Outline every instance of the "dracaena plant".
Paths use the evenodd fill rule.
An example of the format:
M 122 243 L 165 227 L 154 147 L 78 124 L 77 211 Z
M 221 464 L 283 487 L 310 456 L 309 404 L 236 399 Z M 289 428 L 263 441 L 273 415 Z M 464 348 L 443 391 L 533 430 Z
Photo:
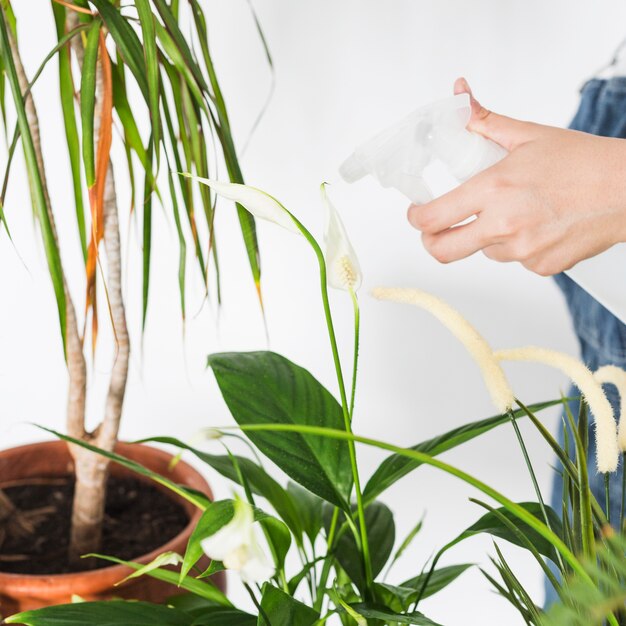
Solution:
M 153 202 L 158 201 L 172 215 L 179 241 L 179 282 L 181 315 L 184 321 L 186 308 L 187 248 L 195 255 L 193 272 L 208 297 L 210 275 L 217 278 L 216 298 L 219 302 L 219 277 L 214 227 L 215 202 L 206 188 L 195 196 L 190 181 L 174 175 L 171 170 L 187 170 L 206 177 L 217 167 L 210 156 L 218 151 L 232 181 L 243 182 L 231 133 L 230 122 L 209 49 L 205 16 L 199 0 L 135 0 L 123 3 L 116 0 L 51 0 L 49 28 L 56 29 L 58 42 L 31 77 L 26 76 L 19 49 L 29 45 L 28 30 L 18 32 L 10 0 L 2 0 L 0 27 L 0 91 L 3 117 L 10 145 L 0 205 L 1 224 L 9 235 L 11 207 L 4 204 L 12 157 L 21 144 L 26 164 L 33 210 L 39 225 L 57 305 L 61 339 L 69 375 L 67 431 L 74 438 L 110 451 L 115 447 L 122 413 L 131 347 L 122 291 L 122 256 L 118 223 L 128 215 L 129 208 L 119 205 L 111 153 L 112 144 L 119 140 L 127 157 L 115 165 L 115 174 L 131 181 L 132 211 L 142 223 L 142 331 L 147 321 L 149 297 Z M 85 264 L 85 295 L 70 294 L 63 265 L 63 249 L 68 246 L 58 236 L 43 155 L 40 121 L 32 91 L 38 77 L 52 58 L 58 59 L 59 82 L 56 97 L 60 99 L 70 167 L 67 173 L 73 185 L 77 233 Z M 77 446 L 70 446 L 77 471 L 69 559 L 76 563 L 81 555 L 99 549 L 108 460 Z M 95 348 L 101 318 L 111 324 L 116 348 L 102 420 L 92 432 L 87 429 L 85 413 L 89 355 Z M 260 297 L 260 269 L 254 218 L 240 205 L 238 213 L 252 276 Z M 6 532 L 26 532 L 31 521 L 11 510 L 8 500 L 0 498 L 0 514 L 13 520 Z M 135 119 L 145 119 L 148 126 L 140 131 Z M 131 90 L 139 91 L 139 98 L 130 97 Z
M 353 432 L 360 318 L 356 292 L 362 280 L 359 264 L 339 216 L 321 187 L 326 213 L 325 250 L 303 224 L 272 196 L 251 187 L 196 178 L 219 194 L 247 207 L 257 218 L 267 219 L 306 239 L 319 265 L 322 309 L 325 315 L 339 401 L 305 369 L 272 352 L 212 354 L 208 361 L 237 426 L 208 428 L 204 438 L 224 447 L 224 453 L 209 452 L 171 437 L 155 437 L 148 440 L 172 445 L 189 452 L 234 483 L 238 496 L 213 503 L 122 457 L 102 450 L 104 456 L 170 487 L 203 511 L 183 555 L 164 553 L 147 566 L 100 554 L 100 558 L 131 566 L 134 576 L 147 575 L 171 582 L 189 593 L 168 600 L 167 606 L 133 602 L 85 603 L 43 609 L 11 617 L 7 622 L 41 626 L 63 624 L 126 624 L 137 614 L 147 623 L 240 626 L 318 626 L 339 622 L 345 626 L 413 624 L 435 626 L 439 623 L 423 614 L 421 602 L 457 579 L 471 564 L 439 566 L 439 560 L 461 542 L 483 532 L 528 551 L 556 589 L 563 603 L 546 614 L 533 602 L 497 547 L 496 572 L 484 574 L 510 602 L 528 625 L 619 624 L 625 569 L 623 539 L 617 538 L 625 520 L 609 520 L 589 489 L 586 442 L 580 433 L 588 432 L 585 406 L 577 420 L 565 411 L 575 437 L 577 455 L 572 459 L 567 448 L 562 450 L 535 414 L 549 406 L 567 405 L 568 398 L 527 406 L 516 399 L 500 362 L 523 359 L 548 363 L 569 373 L 597 419 L 597 470 L 608 474 L 616 467 L 624 441 L 601 385 L 613 383 L 625 391 L 626 374 L 616 368 L 604 368 L 594 374 L 568 356 L 536 348 L 494 352 L 484 338 L 456 311 L 435 296 L 415 289 L 378 289 L 373 292 L 378 299 L 410 304 L 430 311 L 464 344 L 481 370 L 498 415 L 466 424 L 409 448 L 358 436 Z M 429 562 L 416 566 L 412 578 L 389 583 L 394 567 L 422 528 L 422 511 L 405 512 L 416 517 L 412 531 L 396 545 L 394 513 L 379 499 L 390 486 L 426 464 L 466 482 L 492 501 L 473 499 L 486 513 L 443 546 Z M 518 503 L 460 469 L 438 459 L 438 455 L 504 424 L 513 425 L 538 500 Z M 527 417 L 559 456 L 565 471 L 564 511 L 562 517 L 544 503 L 517 421 Z M 348 291 L 354 305 L 354 350 L 347 369 L 338 351 L 327 286 Z M 225 569 L 237 575 L 252 599 L 253 610 L 242 610 L 211 584 L 211 575 Z M 363 483 L 355 444 L 373 446 L 391 453 L 368 479 Z M 257 451 L 277 465 L 290 479 L 286 486 L 274 478 L 259 457 Z M 236 438 L 248 443 L 253 455 L 234 454 L 229 442 Z M 213 559 L 208 568 L 200 565 L 203 554 Z M 467 607 L 467 613 L 481 612 L 483 607 Z M 286 558 L 291 549 L 300 561 Z

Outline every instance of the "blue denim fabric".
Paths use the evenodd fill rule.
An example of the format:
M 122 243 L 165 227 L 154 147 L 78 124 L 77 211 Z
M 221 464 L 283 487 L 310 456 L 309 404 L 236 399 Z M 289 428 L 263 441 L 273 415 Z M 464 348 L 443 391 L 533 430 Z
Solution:
M 566 275 L 562 274 L 554 277 L 565 297 L 579 342 L 582 359 L 590 369 L 594 370 L 604 365 L 611 364 L 626 368 L 626 325 L 620 321 Z M 603 136 L 626 138 L 626 77 L 618 77 L 608 80 L 593 79 L 583 87 L 579 109 L 569 128 Z M 604 508 L 605 497 L 604 476 L 595 471 L 595 439 L 593 435 L 593 420 L 590 420 L 589 451 L 590 480 L 595 497 Z M 624 469 L 622 465 L 611 477 L 610 490 L 612 524 L 619 520 L 621 505 L 621 482 Z M 561 513 L 562 480 L 560 474 L 555 473 L 551 503 L 557 513 Z M 619 398 L 614 386 L 607 386 L 605 390 L 618 418 L 619 416 Z M 550 584 L 546 582 L 546 607 L 556 600 L 556 594 Z M 578 415 L 578 402 L 570 407 L 574 416 Z M 579 391 L 572 389 L 570 396 L 578 395 Z M 559 438 L 563 442 L 562 429 Z M 617 289 L 626 288 L 616 284 Z

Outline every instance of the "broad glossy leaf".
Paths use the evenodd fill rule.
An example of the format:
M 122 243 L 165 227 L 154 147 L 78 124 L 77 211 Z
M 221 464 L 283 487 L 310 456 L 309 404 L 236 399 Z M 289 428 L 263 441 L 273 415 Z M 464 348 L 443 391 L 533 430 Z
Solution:
M 391 555 L 395 539 L 395 526 L 392 511 L 384 504 L 378 501 L 370 504 L 365 510 L 365 520 L 370 551 L 370 556 L 372 568 L 372 574 L 375 578 L 382 570 Z M 334 554 L 338 562 L 358 588 L 363 590 L 365 586 L 365 579 L 361 555 L 357 547 L 353 534 L 346 528 L 335 543 Z M 329 506 L 325 511 L 325 525 L 328 533 L 329 519 Z
M 257 622 L 257 617 L 235 609 L 213 608 L 206 611 L 198 615 L 190 626 L 256 626 Z
M 261 424 L 280 424 L 322 426 L 338 429 L 344 429 L 341 407 L 329 392 L 308 372 L 280 355 L 270 352 L 213 354 L 209 358 L 209 364 L 213 370 L 223 396 L 234 418 L 240 425 Z M 346 509 L 352 485 L 352 477 L 347 443 L 341 441 L 291 432 L 259 432 L 246 433 L 255 445 L 294 480 L 327 501 Z
M 400 613 L 396 613 L 384 607 L 380 607 L 364 603 L 359 604 L 352 604 L 351 607 L 359 614 L 369 619 L 383 620 L 387 623 L 408 624 L 423 626 L 443 626 L 429 619 L 420 612 L 413 612 L 405 614 Z
M 438 436 L 415 445 L 410 449 L 436 456 L 511 420 L 508 415 L 499 415 L 493 417 L 463 425 Z M 423 464 L 398 454 L 394 454 L 385 459 L 369 480 L 364 490 L 364 501 L 371 501 L 400 479 Z M 561 399 L 548 402 L 535 404 L 528 407 L 531 411 L 536 412 L 560 404 Z M 525 412 L 521 408 L 513 413 L 516 418 L 524 416 Z
M 501 538 L 521 547 L 526 548 L 520 539 L 492 512 L 488 512 L 451 542 L 446 549 L 469 537 L 479 534 L 484 533 Z M 524 534 L 532 543 L 540 554 L 555 561 L 556 557 L 555 550 L 551 543 L 505 508 L 501 507 L 496 510 Z M 560 519 L 551 507 L 546 507 L 551 529 L 560 537 L 562 537 L 562 524 Z M 525 502 L 517 504 L 543 523 L 544 519 L 540 505 L 534 502 Z
M 324 501 L 313 493 L 297 484 L 290 481 L 287 486 L 287 492 L 294 504 L 299 517 L 303 532 L 307 535 L 313 545 L 323 525 L 323 517 Z
M 318 612 L 293 598 L 282 591 L 268 583 L 263 586 L 263 593 L 261 603 L 261 607 L 262 611 L 258 619 L 258 626 L 312 626 L 320 617 Z M 263 618 L 263 611 L 271 621 L 270 624 Z
M 112 600 L 107 602 L 88 602 L 53 606 L 14 615 L 5 620 L 10 624 L 25 624 L 29 626 L 84 626 L 88 624 L 92 626 L 160 626 L 191 626 L 194 618 L 183 612 L 172 608 L 144 602 Z
M 460 564 L 440 568 L 433 571 L 431 575 L 428 577 L 428 581 L 422 593 L 421 600 L 437 593 L 447 586 L 473 565 L 471 564 Z M 428 574 L 423 573 L 402 583 L 400 587 L 404 589 L 411 589 L 416 593 L 409 596 L 409 602 L 413 602 L 417 594 L 422 588 Z

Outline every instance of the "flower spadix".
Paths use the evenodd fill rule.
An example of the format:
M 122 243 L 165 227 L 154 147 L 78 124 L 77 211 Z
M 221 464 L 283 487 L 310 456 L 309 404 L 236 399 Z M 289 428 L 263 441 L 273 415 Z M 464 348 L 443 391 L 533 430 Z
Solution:
M 222 197 L 243 205 L 254 217 L 272 222 L 296 234 L 301 234 L 297 221 L 291 213 L 277 200 L 272 196 L 263 191 L 249 185 L 218 181 L 185 173 L 181 174 L 186 177 L 209 187 L 217 194 Z
M 504 413 L 510 410 L 514 402 L 514 395 L 500 365 L 488 343 L 462 315 L 439 298 L 420 290 L 405 288 L 376 288 L 372 293 L 378 299 L 410 304 L 425 309 L 445 325 L 456 338 L 461 341 L 480 368 L 486 385 L 490 393 L 492 401 L 499 412 Z
M 237 498 L 234 502 L 234 513 L 233 518 L 216 532 L 201 541 L 201 546 L 204 552 L 209 558 L 223 562 L 225 568 L 238 572 L 243 582 L 247 584 L 261 583 L 272 577 L 275 572 L 275 568 L 262 548 L 255 533 L 253 508 L 246 502 Z
M 536 347 L 525 347 L 523 348 L 497 351 L 495 355 L 498 360 L 539 362 L 551 366 L 564 372 L 582 393 L 594 417 L 595 425 L 597 456 L 596 460 L 598 471 L 603 473 L 612 472 L 618 468 L 619 452 L 617 441 L 616 423 L 613 410 L 600 384 L 589 369 L 579 360 L 567 354 L 552 350 Z
M 324 253 L 328 274 L 328 282 L 331 287 L 348 291 L 355 291 L 361 286 L 362 276 L 358 259 L 354 250 L 349 240 L 343 223 L 337 210 L 329 199 L 326 188 L 326 184 L 321 184 L 320 189 L 325 212 L 325 226 L 324 233 L 325 249 Z
M 600 367 L 594 374 L 595 379 L 601 384 L 610 384 L 615 386 L 619 392 L 620 400 L 620 416 L 618 430 L 618 446 L 622 452 L 626 452 L 626 371 L 619 367 L 612 365 Z

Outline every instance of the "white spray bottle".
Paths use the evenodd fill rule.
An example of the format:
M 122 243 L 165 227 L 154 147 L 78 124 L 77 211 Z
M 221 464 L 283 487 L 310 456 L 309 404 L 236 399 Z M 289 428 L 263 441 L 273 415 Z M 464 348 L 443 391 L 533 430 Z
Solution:
M 402 193 L 413 203 L 422 204 L 435 198 L 428 182 L 428 166 L 437 161 L 441 162 L 452 177 L 461 183 L 505 157 L 507 152 L 503 147 L 466 128 L 471 116 L 470 96 L 465 93 L 434 102 L 419 109 L 358 147 L 340 166 L 339 173 L 346 182 L 353 183 L 369 174 L 375 177 L 383 187 L 393 187 Z M 566 273 L 612 313 L 626 323 L 626 244 L 619 244 L 604 253 L 581 262 Z

